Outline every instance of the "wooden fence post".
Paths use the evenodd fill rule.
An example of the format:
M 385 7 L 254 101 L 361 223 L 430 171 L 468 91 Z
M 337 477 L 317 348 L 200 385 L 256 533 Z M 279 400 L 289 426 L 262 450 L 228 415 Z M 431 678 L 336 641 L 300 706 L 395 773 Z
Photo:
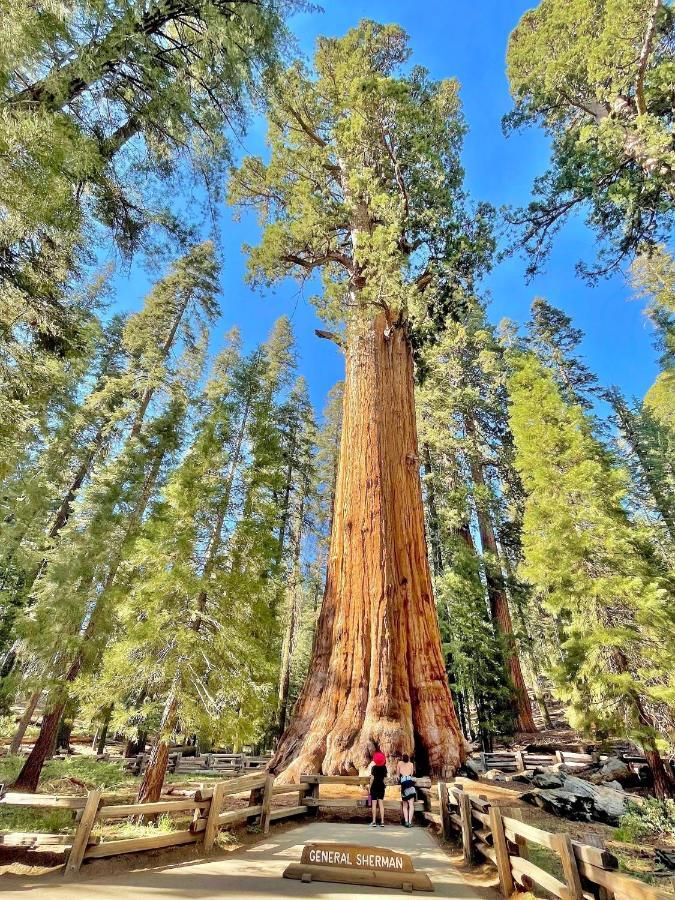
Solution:
M 516 763 L 517 771 L 520 772 L 524 772 L 526 767 L 525 766 L 524 756 L 522 751 L 516 751 L 514 755 Z
M 563 763 L 565 762 L 564 757 L 562 751 L 558 750 L 555 751 L 555 756 L 556 762 L 565 764 Z
M 214 786 L 209 808 L 204 835 L 204 852 L 209 853 L 215 842 L 219 828 L 219 816 L 221 812 L 225 786 L 225 782 L 217 782 Z
M 95 820 L 99 809 L 102 792 L 100 788 L 90 791 L 77 829 L 74 836 L 72 847 L 69 854 L 64 873 L 66 877 L 77 873 L 81 866 Z
M 490 823 L 496 857 L 496 863 L 499 877 L 500 891 L 504 897 L 510 897 L 515 889 L 512 873 L 508 847 L 501 813 L 498 807 L 491 806 L 489 811 Z
M 561 859 L 565 880 L 568 890 L 568 894 L 569 900 L 583 900 L 583 891 L 580 877 L 570 835 L 566 833 L 560 833 L 553 836 L 554 845 L 556 850 L 559 854 Z
M 594 833 L 588 833 L 583 836 L 582 843 L 604 850 L 606 849 L 604 840 L 598 835 Z M 614 895 L 603 886 L 597 885 L 595 888 L 595 892 L 597 900 L 613 900 Z M 599 753 L 596 754 L 599 760 Z
M 473 832 L 471 805 L 470 797 L 466 792 L 461 791 L 458 797 L 459 805 L 459 810 L 462 826 L 462 834 L 463 856 L 464 860 L 468 865 L 472 865 L 474 861 Z
M 275 779 L 274 775 L 268 774 L 265 783 L 263 790 L 262 807 L 260 818 L 260 828 L 263 834 L 269 834 L 270 822 L 271 806 L 273 794 L 273 790 Z
M 309 789 L 304 796 L 307 798 L 312 798 L 318 801 L 320 798 L 320 783 L 318 782 L 309 784 Z M 307 815 L 314 817 L 318 816 L 319 809 L 317 805 L 308 806 L 307 807 Z
M 451 834 L 451 827 L 449 801 L 449 796 L 446 782 L 439 782 L 437 787 L 440 807 L 442 826 L 442 835 L 444 840 L 450 840 Z
M 519 856 L 524 859 L 528 859 L 528 855 L 527 840 L 518 834 L 516 840 L 519 852 Z M 507 812 L 509 816 L 520 821 L 524 821 L 523 813 L 522 809 L 516 807 L 511 809 Z

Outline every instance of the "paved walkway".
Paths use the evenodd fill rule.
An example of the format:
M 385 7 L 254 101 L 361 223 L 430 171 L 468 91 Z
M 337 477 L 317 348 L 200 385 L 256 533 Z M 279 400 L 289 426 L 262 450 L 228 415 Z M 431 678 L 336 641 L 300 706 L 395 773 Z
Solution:
M 422 828 L 404 829 L 395 825 L 375 830 L 365 825 L 333 822 L 314 822 L 275 835 L 274 830 L 261 842 L 213 860 L 192 861 L 140 871 L 123 871 L 110 876 L 68 883 L 51 881 L 41 886 L 38 879 L 23 881 L 20 886 L 14 886 L 11 879 L 0 885 L 0 893 L 6 898 L 26 898 L 28 893 L 37 900 L 142 900 L 146 898 L 193 898 L 197 900 L 260 900 L 264 898 L 287 897 L 321 900 L 349 895 L 355 898 L 393 898 L 406 895 L 399 891 L 328 883 L 306 883 L 282 878 L 282 872 L 290 862 L 299 862 L 303 844 L 312 841 L 330 841 L 385 848 L 411 854 L 416 871 L 427 872 L 435 888 L 435 893 L 417 895 L 462 900 L 493 900 L 498 896 L 492 889 L 469 886 L 433 837 Z

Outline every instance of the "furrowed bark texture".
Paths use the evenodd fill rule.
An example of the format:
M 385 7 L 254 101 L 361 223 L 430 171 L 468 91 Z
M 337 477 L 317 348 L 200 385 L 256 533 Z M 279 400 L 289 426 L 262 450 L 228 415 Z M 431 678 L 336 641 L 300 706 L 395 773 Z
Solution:
M 425 539 L 414 402 L 413 360 L 405 328 L 387 328 L 384 315 L 355 327 L 348 338 L 341 446 L 326 587 L 308 677 L 290 725 L 281 739 L 270 768 L 293 782 L 303 773 L 347 774 L 366 770 L 373 751 L 415 753 L 419 770 L 449 777 L 465 758 L 465 749 L 448 686 L 433 595 Z

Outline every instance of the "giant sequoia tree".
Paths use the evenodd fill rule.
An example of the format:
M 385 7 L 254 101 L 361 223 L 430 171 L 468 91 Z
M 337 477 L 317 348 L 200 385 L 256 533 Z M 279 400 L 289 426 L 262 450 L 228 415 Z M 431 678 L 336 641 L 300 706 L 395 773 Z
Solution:
M 427 557 L 419 469 L 410 327 L 439 293 L 440 274 L 451 270 L 462 245 L 461 174 L 458 157 L 462 131 L 455 81 L 432 82 L 421 67 L 402 73 L 409 54 L 406 35 L 397 27 L 364 22 L 341 39 L 320 39 L 313 73 L 296 64 L 287 71 L 269 107 L 270 161 L 248 157 L 232 178 L 231 201 L 258 209 L 265 227 L 259 246 L 249 252 L 252 279 L 272 281 L 290 275 L 305 279 L 320 268 L 325 288 L 318 307 L 341 333 L 330 335 L 346 349 L 343 426 L 325 595 L 306 684 L 296 706 L 294 717 L 279 744 L 273 767 L 292 779 L 305 770 L 347 774 L 364 768 L 376 746 L 388 753 L 414 750 L 422 766 L 435 773 L 454 772 L 465 752 L 446 678 Z

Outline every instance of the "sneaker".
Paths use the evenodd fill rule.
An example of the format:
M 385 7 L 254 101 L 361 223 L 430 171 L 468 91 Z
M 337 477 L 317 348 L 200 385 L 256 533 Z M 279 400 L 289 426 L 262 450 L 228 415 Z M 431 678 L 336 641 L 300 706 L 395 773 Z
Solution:
M 384 822 L 380 822 L 379 828 L 380 827 L 382 827 L 383 828 L 385 824 Z
M 370 827 L 374 827 L 373 828 L 377 827 L 377 823 L 374 821 L 370 823 Z

